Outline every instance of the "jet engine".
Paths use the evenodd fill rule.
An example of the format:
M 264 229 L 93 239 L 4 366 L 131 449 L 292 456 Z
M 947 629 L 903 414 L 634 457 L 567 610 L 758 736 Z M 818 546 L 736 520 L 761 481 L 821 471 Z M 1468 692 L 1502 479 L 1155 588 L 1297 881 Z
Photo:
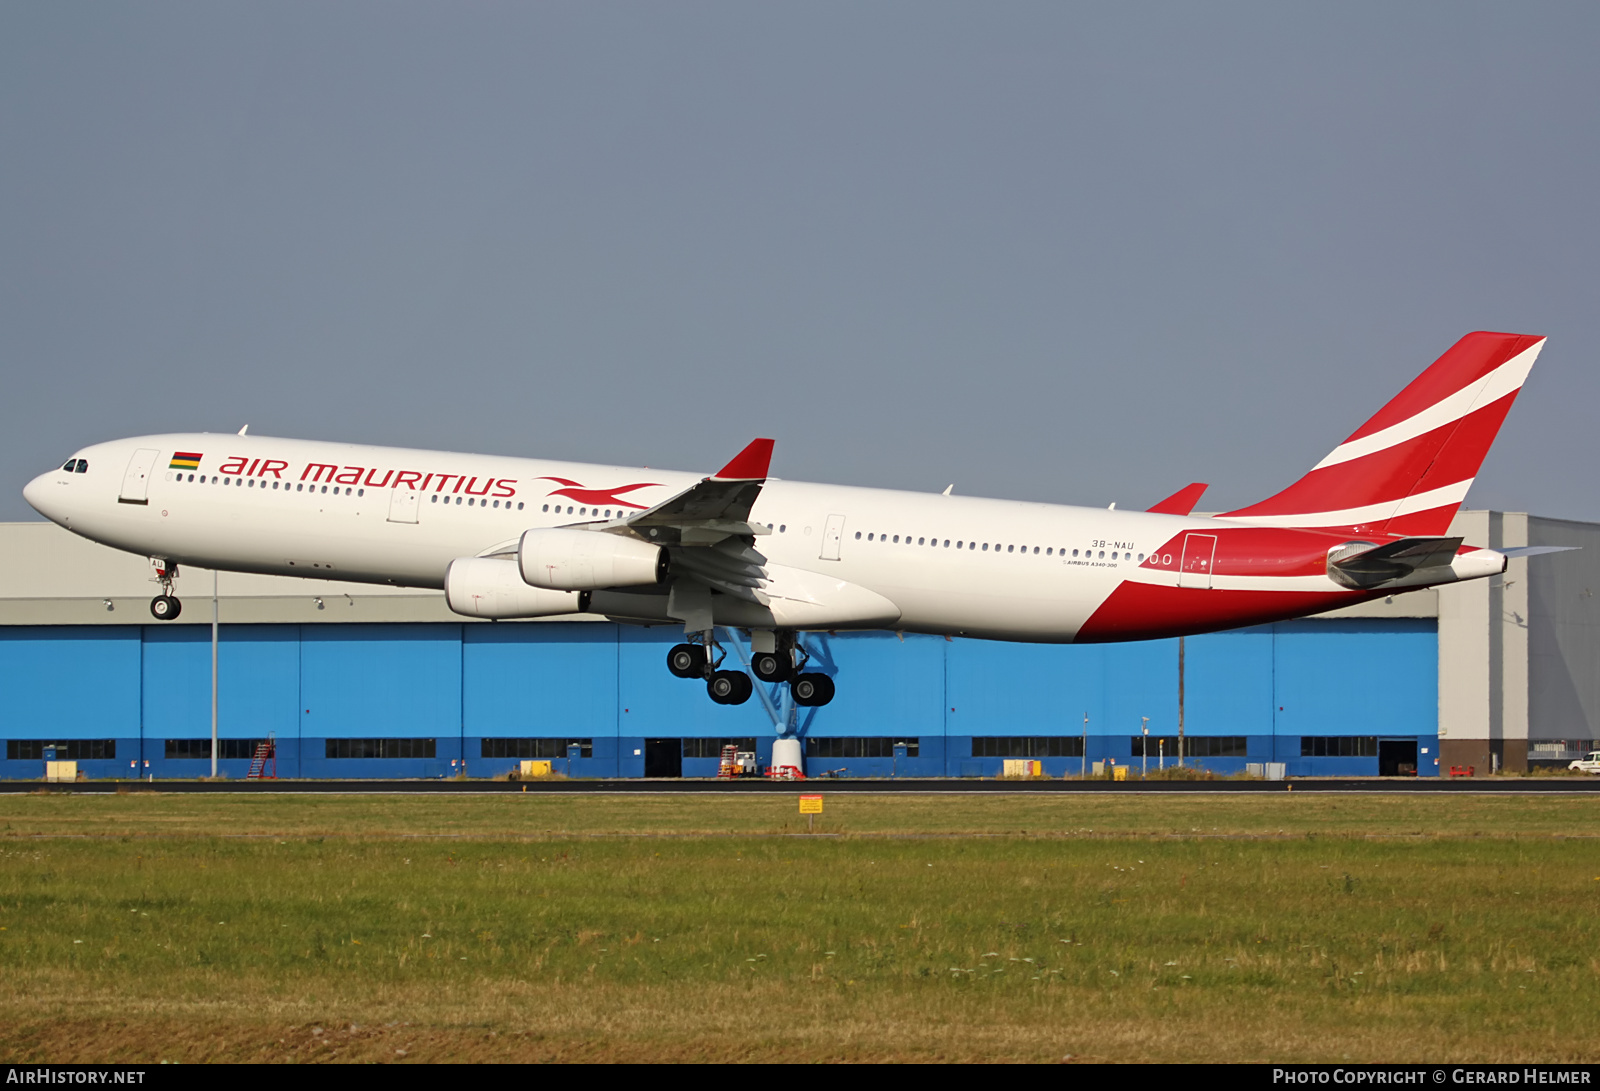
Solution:
M 454 611 L 465 616 L 488 619 L 532 618 L 585 612 L 588 605 L 586 592 L 552 590 L 529 586 L 522 578 L 516 561 L 508 557 L 464 557 L 453 560 L 446 571 L 445 588 L 448 606 Z
M 667 553 L 662 547 L 619 535 L 593 531 L 551 528 L 528 530 L 522 535 L 518 550 L 518 562 L 523 580 L 537 588 L 568 591 L 582 591 L 606 588 L 654 585 L 664 579 L 667 569 Z

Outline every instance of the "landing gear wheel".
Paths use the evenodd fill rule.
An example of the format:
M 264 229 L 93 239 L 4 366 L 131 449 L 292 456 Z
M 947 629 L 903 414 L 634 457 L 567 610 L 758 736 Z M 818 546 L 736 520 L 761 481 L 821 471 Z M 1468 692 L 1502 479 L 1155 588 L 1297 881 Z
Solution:
M 704 646 L 685 643 L 674 646 L 668 653 L 667 664 L 670 672 L 678 678 L 697 678 L 703 676 L 706 663 L 706 652 Z
M 835 694 L 835 688 L 832 679 L 825 675 L 817 673 L 805 673 L 797 676 L 790 684 L 794 700 L 797 705 L 805 707 L 814 707 L 826 705 L 832 700 Z
M 752 657 L 751 664 L 752 671 L 761 682 L 776 683 L 786 680 L 792 673 L 792 665 L 785 653 L 757 653 Z
M 740 671 L 717 671 L 707 681 L 708 694 L 714 702 L 726 705 L 738 705 L 748 700 L 753 691 L 753 684 L 749 676 Z
M 150 601 L 150 612 L 155 619 L 161 621 L 168 621 L 175 620 L 181 612 L 181 603 L 178 598 L 168 595 L 158 595 Z

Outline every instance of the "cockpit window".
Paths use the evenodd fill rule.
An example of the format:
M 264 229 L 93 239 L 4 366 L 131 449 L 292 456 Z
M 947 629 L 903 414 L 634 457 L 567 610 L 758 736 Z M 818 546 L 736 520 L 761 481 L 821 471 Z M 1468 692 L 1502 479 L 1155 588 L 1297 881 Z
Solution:
M 75 472 L 77 463 L 76 458 L 65 463 L 61 469 L 65 472 Z
M 88 469 L 89 464 L 87 459 L 78 459 L 76 469 L 74 472 L 81 473 L 86 473 Z

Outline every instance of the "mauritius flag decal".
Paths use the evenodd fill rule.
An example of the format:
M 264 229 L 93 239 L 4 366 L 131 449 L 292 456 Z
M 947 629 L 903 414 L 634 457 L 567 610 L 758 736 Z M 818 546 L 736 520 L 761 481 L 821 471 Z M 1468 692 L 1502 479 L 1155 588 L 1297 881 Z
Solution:
M 175 452 L 169 464 L 169 469 L 180 470 L 192 470 L 197 469 L 202 457 L 202 453 L 184 452 Z

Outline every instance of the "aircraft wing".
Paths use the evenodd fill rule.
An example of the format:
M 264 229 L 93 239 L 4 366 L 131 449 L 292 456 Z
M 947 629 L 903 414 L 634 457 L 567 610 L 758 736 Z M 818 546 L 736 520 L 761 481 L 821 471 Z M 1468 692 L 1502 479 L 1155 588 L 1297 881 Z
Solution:
M 754 548 L 754 537 L 770 533 L 768 526 L 749 523 L 750 512 L 766 480 L 774 444 L 773 439 L 759 438 L 752 441 L 722 469 L 680 493 L 644 511 L 620 519 L 604 529 L 634 534 L 667 547 L 676 583 L 679 578 L 763 606 L 767 604 L 764 594 L 766 557 Z

